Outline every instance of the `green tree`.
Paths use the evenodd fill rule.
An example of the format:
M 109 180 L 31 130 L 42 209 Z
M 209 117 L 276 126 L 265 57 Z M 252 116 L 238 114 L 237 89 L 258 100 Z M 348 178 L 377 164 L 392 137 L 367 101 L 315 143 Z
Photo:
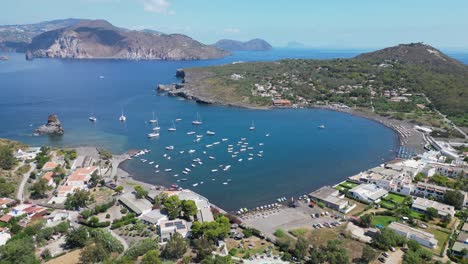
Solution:
M 40 262 L 35 256 L 34 251 L 35 253 L 35 248 L 33 240 L 29 236 L 24 238 L 14 239 L 10 239 L 4 246 L 0 247 L 0 264 L 39 264 Z
M 14 167 L 16 163 L 16 159 L 14 156 L 12 147 L 7 145 L 0 145 L 0 168 L 4 170 L 10 170 Z
M 188 247 L 188 243 L 186 239 L 182 237 L 179 233 L 175 232 L 173 235 L 167 243 L 162 252 L 162 256 L 167 259 L 179 259 L 187 251 Z
M 166 193 L 162 192 L 160 193 L 154 197 L 154 202 L 153 204 L 155 208 L 160 208 L 166 201 L 168 197 L 168 195 Z
M 159 256 L 159 251 L 155 249 L 151 249 L 153 250 L 149 250 L 143 257 L 141 262 L 139 263 L 144 264 L 158 264 L 162 263 Z
M 182 203 L 182 211 L 184 215 L 185 218 L 188 219 L 192 216 L 194 216 L 197 214 L 198 210 L 198 209 L 194 201 L 192 200 L 183 200 Z
M 443 199 L 446 204 L 454 206 L 458 210 L 462 208 L 463 206 L 464 199 L 464 195 L 460 192 L 455 190 L 447 190 L 444 195 Z
M 196 262 L 199 262 L 205 259 L 210 256 L 211 256 L 211 254 L 216 248 L 213 242 L 204 237 L 201 237 L 201 238 L 193 240 L 193 246 L 194 248 L 197 252 L 196 259 L 195 257 Z
M 379 234 L 373 239 L 372 244 L 377 248 L 383 250 L 387 250 L 391 247 L 399 246 L 403 245 L 406 241 L 407 240 L 403 237 L 397 234 L 391 230 L 387 228 L 386 228 L 382 230 L 380 234 Z
M 76 210 L 80 208 L 85 207 L 90 199 L 91 199 L 90 192 L 86 190 L 78 190 L 71 194 L 68 195 L 64 205 L 67 210 Z
M 177 196 L 174 195 L 167 198 L 164 204 L 164 206 L 167 211 L 168 215 L 170 219 L 174 219 L 178 217 L 180 215 L 181 209 L 181 202 L 178 196 Z
M 89 236 L 87 229 L 84 227 L 80 227 L 77 229 L 75 229 L 68 233 L 66 237 L 66 245 L 71 248 L 80 248 L 84 246 L 88 240 Z
M 431 220 L 438 217 L 438 210 L 432 207 L 429 207 L 428 209 L 427 207 L 426 214 L 428 218 L 428 220 Z
M 139 199 L 141 199 L 147 196 L 148 195 L 148 191 L 143 188 L 142 186 L 138 185 L 134 187 L 135 192 L 135 196 Z
M 194 222 L 192 225 L 192 237 L 197 238 L 204 237 L 212 241 L 216 241 L 217 240 L 226 238 L 228 236 L 230 228 L 230 223 L 228 218 L 224 216 L 220 216 L 215 221 L 207 222 L 199 223 L 201 222 Z
M 39 179 L 41 180 L 35 182 L 31 187 L 30 189 L 31 193 L 31 197 L 34 199 L 39 199 L 47 197 L 46 193 L 48 190 L 48 184 L 47 180 L 43 179 Z
M 300 236 L 296 243 L 295 249 L 294 250 L 294 254 L 297 258 L 302 259 L 304 259 L 307 253 L 309 245 L 307 241 L 307 240 Z
M 123 186 L 117 186 L 115 189 L 115 191 L 119 194 L 121 194 L 122 193 L 124 189 Z
M 95 170 L 91 175 L 91 177 L 89 183 L 90 187 L 96 187 L 102 179 L 102 177 L 98 174 L 98 170 Z
M 138 241 L 133 245 L 129 248 L 125 254 L 125 256 L 129 257 L 129 258 L 134 260 L 141 256 L 145 255 L 148 252 L 152 250 L 158 250 L 159 246 L 157 241 L 150 238 L 146 238 Z M 158 258 L 159 256 L 159 251 L 158 253 Z
M 14 184 L 6 180 L 6 178 L 2 177 L 0 177 L 0 196 L 5 197 L 7 197 L 14 193 L 16 189 Z
M 369 245 L 365 245 L 363 249 L 363 251 L 360 259 L 360 263 L 369 263 L 374 260 L 377 254 L 375 250 L 370 247 Z
M 80 258 L 79 259 L 81 264 L 87 264 L 100 263 L 107 259 L 110 255 L 108 251 L 105 249 L 103 245 L 94 243 L 91 243 L 84 247 L 80 254 Z
M 373 217 L 371 214 L 366 214 L 360 217 L 360 224 L 364 227 L 370 227 L 371 223 L 372 223 Z

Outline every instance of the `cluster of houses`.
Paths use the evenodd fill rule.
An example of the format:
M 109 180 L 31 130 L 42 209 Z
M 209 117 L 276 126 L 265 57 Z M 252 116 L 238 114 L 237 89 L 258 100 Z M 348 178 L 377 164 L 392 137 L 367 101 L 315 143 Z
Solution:
M 118 200 L 123 206 L 133 213 L 146 224 L 156 226 L 158 229 L 161 242 L 167 242 L 170 238 L 176 232 L 180 234 L 184 237 L 190 236 L 191 222 L 188 222 L 183 219 L 179 219 L 169 220 L 167 216 L 158 208 L 153 208 L 153 199 L 162 192 L 166 193 L 169 196 L 177 195 L 180 200 L 191 200 L 195 202 L 198 210 L 196 216 L 197 220 L 202 223 L 214 221 L 214 217 L 208 199 L 200 195 L 189 190 L 171 191 L 150 190 L 146 198 L 138 198 L 132 193 L 126 193 L 120 196 Z
M 360 184 L 365 183 L 371 183 L 388 191 L 406 195 L 412 195 L 422 197 L 427 197 L 442 198 L 445 192 L 452 189 L 445 187 L 439 186 L 423 182 L 413 183 L 413 179 L 418 173 L 422 173 L 430 178 L 436 174 L 448 177 L 453 177 L 466 176 L 468 172 L 468 167 L 466 163 L 458 165 L 440 162 L 440 152 L 430 151 L 423 154 L 414 159 L 393 163 L 370 169 L 348 178 L 349 180 Z M 464 204 L 468 206 L 468 195 L 461 191 L 465 198 Z
M 47 227 L 52 227 L 66 220 L 70 220 L 70 216 L 68 212 L 63 210 L 52 210 L 48 208 L 31 203 L 17 203 L 17 201 L 13 199 L 7 198 L 0 198 L 0 209 L 2 209 L 0 212 L 0 223 L 5 227 L 0 227 L 0 246 L 4 245 L 12 236 L 8 227 L 13 218 L 17 218 L 20 220 L 16 223 L 24 228 L 31 222 L 37 220 L 44 220 Z
M 92 166 L 93 162 L 92 159 L 85 157 L 79 157 L 75 161 L 72 167 L 72 172 L 67 176 L 65 181 L 62 185 L 57 187 L 56 191 L 56 195 L 49 200 L 48 204 L 60 204 L 64 203 L 68 195 L 78 190 L 84 190 L 88 189 L 88 185 L 90 181 L 91 176 L 94 172 L 98 170 L 98 166 Z M 54 169 L 58 166 L 61 166 L 58 163 L 50 161 L 45 164 L 42 169 L 43 173 L 41 177 L 47 180 L 49 186 L 56 187 L 54 177 L 58 176 L 54 173 Z
M 418 173 L 422 173 L 429 177 L 439 174 L 448 177 L 467 177 L 468 169 L 466 162 L 459 162 L 445 163 L 445 158 L 439 151 L 430 151 L 424 153 L 413 159 L 386 164 L 349 177 L 348 181 L 359 184 L 347 190 L 346 195 L 356 200 L 369 204 L 377 204 L 391 192 L 414 197 L 411 207 L 412 210 L 422 213 L 427 213 L 430 207 L 436 210 L 439 218 L 450 217 L 454 217 L 456 211 L 454 207 L 438 201 L 443 200 L 445 192 L 453 189 L 424 182 L 419 182 L 413 183 L 413 180 Z M 345 213 L 349 212 L 352 205 L 345 195 L 339 191 L 337 187 L 325 186 L 309 194 L 310 198 L 316 201 L 321 202 L 326 206 L 335 210 Z M 438 242 L 433 234 L 417 229 L 401 223 L 393 222 L 388 227 L 397 233 L 409 239 L 411 239 L 428 248 L 435 248 Z M 460 255 L 463 249 L 468 249 L 468 225 L 464 224 L 467 230 L 459 234 L 459 238 L 452 248 L 453 253 Z M 468 194 L 462 191 L 458 191 L 463 194 L 464 199 L 463 203 L 465 207 L 468 207 Z

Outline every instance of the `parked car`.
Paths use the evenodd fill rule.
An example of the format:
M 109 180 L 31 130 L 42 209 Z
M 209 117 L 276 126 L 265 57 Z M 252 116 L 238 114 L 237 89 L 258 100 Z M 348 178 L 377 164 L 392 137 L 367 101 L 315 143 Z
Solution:
M 394 252 L 397 250 L 393 247 L 390 247 L 390 249 L 393 253 Z
M 383 252 L 382 255 L 387 258 L 389 257 L 389 254 L 387 252 Z
M 382 257 L 378 258 L 378 259 L 380 262 L 385 263 L 386 261 L 386 259 Z

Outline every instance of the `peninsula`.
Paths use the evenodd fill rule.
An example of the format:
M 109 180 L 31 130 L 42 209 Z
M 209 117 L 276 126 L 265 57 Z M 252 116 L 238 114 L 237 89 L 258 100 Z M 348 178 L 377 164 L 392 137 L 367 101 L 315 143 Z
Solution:
M 235 63 L 227 65 L 185 69 L 183 81 L 180 85 L 158 90 L 170 92 L 169 94 L 195 100 L 199 102 L 257 108 L 286 107 L 333 106 L 358 108 L 381 115 L 441 127 L 446 121 L 433 109 L 438 109 L 451 120 L 461 126 L 468 126 L 468 94 L 465 92 L 468 86 L 468 67 L 460 62 L 449 57 L 433 47 L 420 43 L 404 44 L 365 54 L 349 59 L 314 60 L 306 59 L 289 59 L 272 62 Z
M 152 31 L 134 31 L 116 27 L 104 20 L 82 20 L 70 26 L 44 32 L 34 37 L 31 42 L 26 48 L 26 59 L 39 58 L 61 58 L 84 59 L 122 59 L 145 60 L 187 60 L 210 59 L 223 57 L 229 54 L 229 52 L 210 46 L 201 43 L 187 36 L 180 34 L 164 34 Z

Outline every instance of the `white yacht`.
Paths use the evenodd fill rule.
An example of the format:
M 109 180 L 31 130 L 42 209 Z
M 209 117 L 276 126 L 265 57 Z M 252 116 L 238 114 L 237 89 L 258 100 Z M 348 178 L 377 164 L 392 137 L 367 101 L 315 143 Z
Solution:
M 89 118 L 89 121 L 94 122 L 98 121 L 97 120 L 97 119 L 94 115 L 93 113 Z
M 318 128 L 323 129 L 325 128 L 325 125 L 319 125 Z
M 202 121 L 201 120 L 198 111 L 197 114 L 197 119 L 193 121 L 192 122 L 193 125 L 202 125 Z
M 206 134 L 209 135 L 215 135 L 215 132 L 211 131 L 207 131 Z
M 196 133 L 197 132 L 192 131 L 185 133 L 188 135 L 192 135 Z
M 174 146 L 168 146 L 167 145 L 166 150 L 174 150 Z
M 155 132 L 154 132 L 147 134 L 147 137 L 150 138 L 158 137 L 159 135 L 159 133 Z

